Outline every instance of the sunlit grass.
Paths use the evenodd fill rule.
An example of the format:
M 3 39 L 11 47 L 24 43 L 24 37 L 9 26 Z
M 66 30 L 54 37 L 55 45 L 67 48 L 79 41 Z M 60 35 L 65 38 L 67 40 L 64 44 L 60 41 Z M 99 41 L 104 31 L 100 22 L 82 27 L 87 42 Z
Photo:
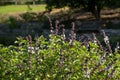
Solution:
M 28 5 L 30 6 L 26 5 L 12 5 L 0 6 L 0 14 L 6 14 L 11 13 L 20 12 L 33 11 L 44 11 L 45 10 L 45 6 L 47 6 L 43 4 L 41 5 Z

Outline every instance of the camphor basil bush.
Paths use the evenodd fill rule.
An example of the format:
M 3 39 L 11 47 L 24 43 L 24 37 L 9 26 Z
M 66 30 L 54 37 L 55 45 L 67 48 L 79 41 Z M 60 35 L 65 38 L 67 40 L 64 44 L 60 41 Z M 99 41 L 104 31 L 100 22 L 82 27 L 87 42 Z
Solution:
M 0 46 L 0 80 L 120 80 L 120 53 L 118 49 L 116 49 L 113 53 L 110 48 L 109 41 L 106 41 L 106 46 L 104 47 L 102 46 L 95 36 L 95 34 L 93 34 L 93 38 L 91 39 L 87 39 L 83 41 L 79 41 L 75 39 L 74 27 L 73 27 L 70 34 L 70 38 L 66 38 L 64 32 L 64 28 L 62 34 L 63 35 L 57 35 L 57 28 L 54 35 L 53 33 L 49 35 L 49 39 L 42 36 L 39 37 L 34 40 L 32 40 L 31 36 L 27 36 L 26 39 L 25 39 L 21 37 L 17 38 L 17 41 L 14 41 L 20 46 L 16 46 L 10 45 L 9 47 L 5 47 L 1 45 Z M 103 37 L 106 37 L 105 33 Z

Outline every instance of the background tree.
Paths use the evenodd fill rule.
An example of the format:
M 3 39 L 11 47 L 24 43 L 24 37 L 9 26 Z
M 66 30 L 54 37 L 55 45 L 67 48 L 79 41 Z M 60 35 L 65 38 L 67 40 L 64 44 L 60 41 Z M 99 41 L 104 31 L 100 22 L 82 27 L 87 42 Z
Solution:
M 114 6 L 116 9 L 116 7 L 120 7 L 120 3 L 119 5 L 120 1 L 116 0 L 46 0 L 47 7 L 46 8 L 51 11 L 53 8 L 59 8 L 67 6 L 73 9 L 74 8 L 78 8 L 82 7 L 85 9 L 83 10 L 89 11 L 94 15 L 97 20 L 100 20 L 100 13 L 104 6 L 105 7 L 109 7 Z
M 88 11 L 89 11 L 94 15 L 97 20 L 101 19 L 100 18 L 100 14 L 101 10 L 104 6 L 106 1 L 104 0 L 88 0 L 86 3 Z

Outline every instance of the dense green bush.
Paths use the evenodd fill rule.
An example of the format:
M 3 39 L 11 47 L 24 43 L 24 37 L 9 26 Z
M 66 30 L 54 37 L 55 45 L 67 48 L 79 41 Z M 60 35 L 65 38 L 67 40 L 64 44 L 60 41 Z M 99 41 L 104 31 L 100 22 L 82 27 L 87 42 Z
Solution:
M 25 13 L 20 15 L 21 18 L 25 21 L 29 22 L 30 21 L 34 21 L 32 20 L 36 19 L 36 14 L 28 12 Z M 30 12 L 31 9 L 28 5 L 28 9 Z
M 97 40 L 94 35 L 93 41 L 89 40 L 83 42 L 75 40 L 73 34 L 73 32 L 71 32 L 71 36 L 69 40 L 65 38 L 64 33 L 64 31 L 62 36 L 61 36 L 53 34 L 49 35 L 49 39 L 48 39 L 43 36 L 39 36 L 41 37 L 34 39 L 36 40 L 32 40 L 31 36 L 26 37 L 26 39 L 19 37 L 17 41 L 14 42 L 18 44 L 18 46 L 13 46 L 13 45 L 6 47 L 2 45 L 0 45 L 0 79 L 3 80 L 119 80 L 120 78 L 120 54 L 117 48 L 115 52 L 111 52 L 108 48 L 104 49 L 102 49 L 101 45 L 97 44 L 100 43 L 94 40 Z
M 20 21 L 15 17 L 10 16 L 6 21 L 6 23 L 7 23 L 9 28 L 12 29 L 20 28 Z

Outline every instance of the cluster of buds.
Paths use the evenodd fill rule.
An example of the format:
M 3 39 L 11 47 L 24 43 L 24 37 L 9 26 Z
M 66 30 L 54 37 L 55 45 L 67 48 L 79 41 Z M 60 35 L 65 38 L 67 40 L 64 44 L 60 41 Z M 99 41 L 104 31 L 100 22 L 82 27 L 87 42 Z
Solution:
M 62 49 L 60 49 L 60 53 L 59 57 L 60 55 L 59 60 L 59 67 L 61 68 L 63 65 L 63 60 Z
M 113 63 L 114 65 L 117 59 L 114 59 L 114 61 L 112 61 L 106 66 L 105 71 L 110 70 L 108 69 L 113 69 Z
M 51 34 L 54 34 L 54 30 L 52 29 L 54 29 L 52 23 L 52 21 L 48 15 L 44 15 L 48 18 L 50 25 L 50 30 Z
M 95 33 L 93 33 L 93 42 L 97 44 L 97 39 Z
M 63 41 L 65 41 L 66 38 L 65 33 L 64 25 L 60 25 L 62 26 L 62 35 L 61 36 Z
M 106 61 L 106 52 L 104 52 L 102 56 L 101 55 L 99 62 L 94 66 L 96 67 L 91 68 L 91 70 L 90 74 L 93 74 L 98 67 L 101 66 L 102 63 Z M 101 70 L 100 72 L 102 72 Z
M 105 79 L 106 80 L 110 80 L 113 75 L 115 71 L 115 69 L 113 68 L 110 73 L 109 73 Z
M 58 29 L 59 31 L 58 27 L 59 29 L 59 22 L 60 21 L 56 20 L 55 25 L 55 35 L 59 34 L 58 33 Z
M 108 36 L 105 34 L 104 30 L 102 30 L 104 38 L 104 41 L 110 53 L 112 53 L 112 50 L 110 45 Z
M 32 54 L 33 53 L 35 53 L 38 49 L 39 51 L 39 47 L 33 47 L 32 44 L 32 37 L 30 35 L 26 37 L 27 41 L 29 42 L 28 51 L 28 52 Z
M 32 38 L 29 34 L 26 38 L 26 39 L 29 43 L 31 46 L 32 42 Z
M 119 42 L 118 41 L 115 49 L 115 51 L 116 51 L 120 50 Z
M 101 50 L 104 51 L 103 48 L 103 47 L 100 42 L 97 38 L 94 32 L 93 34 L 93 42 L 97 45 L 99 45 Z
M 33 53 L 34 53 L 39 50 L 39 47 L 30 47 L 32 46 L 28 47 L 28 52 Z
M 76 39 L 75 28 L 75 24 L 76 23 L 72 22 L 72 28 L 70 34 L 70 45 L 73 46 L 74 44 L 74 40 Z
M 88 80 L 90 77 L 90 75 L 88 69 L 88 59 L 85 59 L 84 70 L 84 75 Z

